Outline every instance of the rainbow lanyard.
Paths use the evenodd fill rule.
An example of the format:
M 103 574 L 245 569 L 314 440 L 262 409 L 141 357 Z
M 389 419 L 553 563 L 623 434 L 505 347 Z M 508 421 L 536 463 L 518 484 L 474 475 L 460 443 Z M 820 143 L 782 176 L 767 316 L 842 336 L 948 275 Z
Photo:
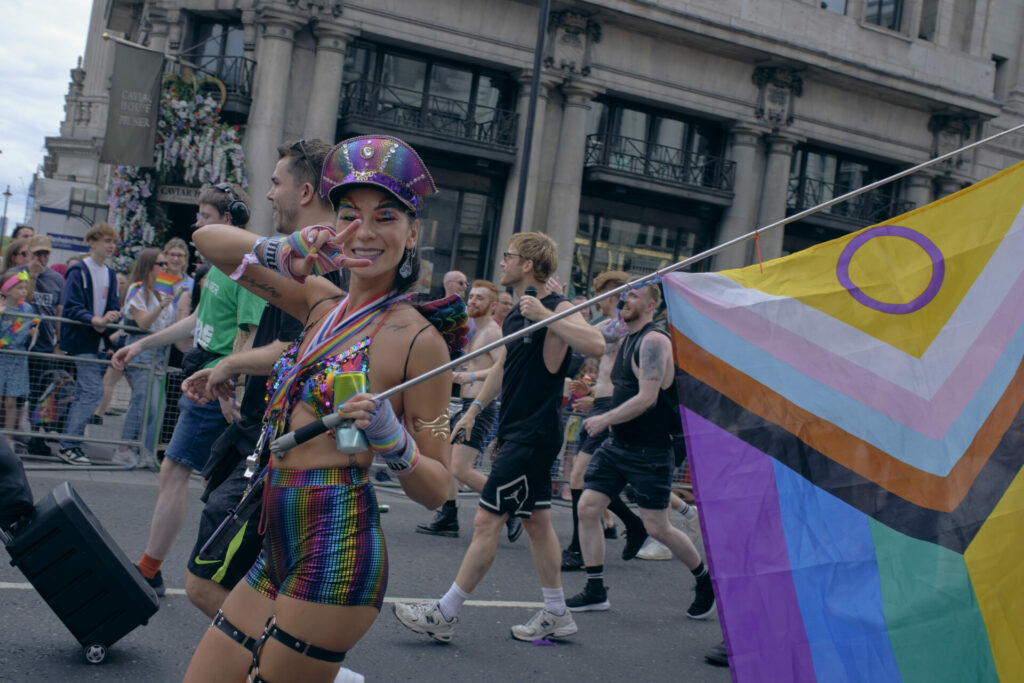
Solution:
M 291 365 L 282 368 L 272 387 L 268 398 L 266 420 L 271 426 L 271 431 L 276 433 L 278 427 L 282 424 L 288 396 L 295 386 L 303 368 L 309 367 L 329 358 L 356 336 L 375 319 L 384 313 L 393 302 L 404 298 L 386 291 L 347 316 L 345 312 L 349 298 L 347 297 L 327 315 L 319 329 L 310 338 L 303 349 L 301 336 L 297 342 L 300 346 Z

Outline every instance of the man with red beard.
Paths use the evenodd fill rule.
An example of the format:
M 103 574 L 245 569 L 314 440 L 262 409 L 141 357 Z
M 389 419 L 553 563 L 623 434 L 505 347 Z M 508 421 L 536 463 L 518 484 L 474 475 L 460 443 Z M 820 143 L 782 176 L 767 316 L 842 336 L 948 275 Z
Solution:
M 459 530 L 457 512 L 458 481 L 479 493 L 486 482 L 486 476 L 473 468 L 479 451 L 486 445 L 486 439 L 497 416 L 497 402 L 492 402 L 478 414 L 470 434 L 465 434 L 453 441 L 452 456 L 452 468 L 454 476 L 451 480 L 448 499 L 430 523 L 417 525 L 416 532 L 458 538 Z M 485 280 L 475 280 L 467 298 L 467 311 L 477 330 L 466 352 L 471 352 L 501 337 L 501 330 L 492 318 L 499 291 L 493 283 Z M 453 427 L 475 401 L 478 393 L 495 362 L 498 352 L 494 350 L 471 360 L 453 375 L 453 383 L 461 386 L 459 398 L 460 409 L 450 417 Z M 518 518 L 510 517 L 506 524 L 509 540 L 515 541 L 522 532 L 522 525 Z

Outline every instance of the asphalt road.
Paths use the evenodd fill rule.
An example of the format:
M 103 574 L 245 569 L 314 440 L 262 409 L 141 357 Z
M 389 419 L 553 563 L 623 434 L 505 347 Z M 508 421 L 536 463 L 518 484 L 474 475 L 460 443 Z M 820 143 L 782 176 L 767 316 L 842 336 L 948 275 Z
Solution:
M 579 633 L 555 646 L 540 646 L 512 640 L 508 628 L 524 621 L 540 606 L 540 591 L 525 534 L 515 545 L 503 540 L 493 567 L 472 598 L 476 603 L 464 608 L 453 643 L 444 646 L 400 626 L 386 603 L 378 620 L 345 661 L 347 666 L 365 675 L 368 681 L 620 681 L 640 682 L 671 680 L 717 683 L 731 680 L 727 669 L 706 665 L 703 654 L 722 639 L 717 618 L 694 622 L 683 614 L 692 598 L 693 580 L 686 568 L 676 561 L 621 561 L 622 540 L 609 540 L 605 576 L 610 591 L 611 611 L 576 615 Z M 186 523 L 162 569 L 169 590 L 152 620 L 114 645 L 102 665 L 87 665 L 76 641 L 17 570 L 4 561 L 0 569 L 0 681 L 179 681 L 209 621 L 184 596 L 185 560 L 195 538 L 200 508 L 198 480 L 192 479 Z M 464 495 L 460 500 L 461 536 L 455 540 L 414 533 L 415 526 L 433 516 L 392 488 L 378 487 L 380 501 L 391 506 L 382 519 L 389 550 L 390 572 L 387 600 L 439 597 L 450 586 L 469 541 L 476 496 Z M 60 482 L 69 480 L 131 560 L 139 558 L 144 548 L 157 487 L 156 473 L 146 471 L 120 472 L 30 469 L 29 478 L 37 500 Z M 564 545 L 571 534 L 571 511 L 557 504 L 552 518 Z M 581 573 L 562 574 L 567 595 L 576 593 L 585 582 Z M 673 522 L 685 530 L 681 516 L 673 514 Z

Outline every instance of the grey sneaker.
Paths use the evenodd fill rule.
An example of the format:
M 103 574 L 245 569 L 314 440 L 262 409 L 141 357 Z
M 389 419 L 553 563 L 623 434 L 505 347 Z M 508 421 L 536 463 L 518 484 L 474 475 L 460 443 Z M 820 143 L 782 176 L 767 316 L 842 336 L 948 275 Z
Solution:
M 77 447 L 73 447 L 69 448 L 60 448 L 57 455 L 68 464 L 79 466 L 86 466 L 92 464 L 91 460 L 84 454 L 81 448 Z
M 138 451 L 132 448 L 119 447 L 115 452 L 112 458 L 114 464 L 122 465 L 126 470 L 131 470 L 142 466 L 142 458 Z
M 438 601 L 432 600 L 413 603 L 394 603 L 393 608 L 394 614 L 403 625 L 415 632 L 427 634 L 437 641 L 447 643 L 451 641 L 458 618 L 454 617 L 450 620 L 446 619 L 440 610 Z
M 551 636 L 557 638 L 569 636 L 575 634 L 578 629 L 571 612 L 567 609 L 564 615 L 558 616 L 542 608 L 525 624 L 512 626 L 511 631 L 513 637 L 519 640 L 529 642 Z

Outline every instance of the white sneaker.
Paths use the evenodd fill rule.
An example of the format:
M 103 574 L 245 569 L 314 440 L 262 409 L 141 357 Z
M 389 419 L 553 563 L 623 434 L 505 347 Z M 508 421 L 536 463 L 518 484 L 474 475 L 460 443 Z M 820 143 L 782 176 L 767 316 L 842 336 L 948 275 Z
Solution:
M 687 522 L 695 522 L 698 518 L 698 511 L 696 506 L 683 501 L 683 507 L 678 510 Z
M 353 671 L 345 667 L 341 667 L 336 675 L 333 683 L 364 683 L 365 679 L 363 675 Z
M 641 549 L 637 554 L 637 558 L 645 560 L 670 560 L 673 556 L 671 551 L 668 547 L 656 540 L 652 537 L 648 537 Z
M 447 643 L 451 641 L 458 618 L 454 617 L 450 620 L 446 619 L 440 610 L 438 601 L 433 600 L 413 603 L 394 603 L 393 608 L 394 614 L 403 625 L 416 632 L 427 634 L 437 641 Z
M 571 612 L 567 609 L 563 616 L 556 615 L 542 608 L 525 624 L 512 626 L 511 631 L 513 637 L 519 640 L 530 642 L 550 636 L 555 637 L 565 637 L 576 633 L 578 629 Z
M 115 452 L 112 458 L 112 462 L 123 466 L 127 470 L 131 470 L 142 466 L 142 459 L 138 451 L 132 448 L 123 447 L 119 447 Z

